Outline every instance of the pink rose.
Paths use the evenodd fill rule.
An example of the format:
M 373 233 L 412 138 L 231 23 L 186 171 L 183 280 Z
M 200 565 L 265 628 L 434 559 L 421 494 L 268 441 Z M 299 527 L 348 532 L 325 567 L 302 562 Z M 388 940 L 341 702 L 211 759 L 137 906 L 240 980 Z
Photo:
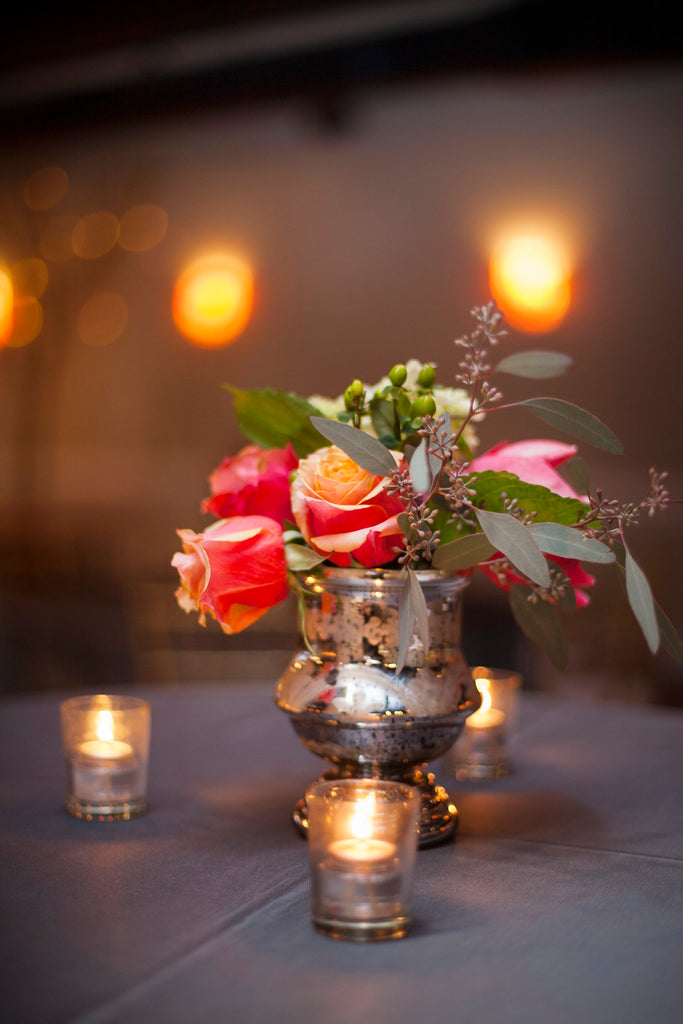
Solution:
M 290 500 L 290 476 L 298 463 L 298 459 L 289 441 L 286 448 L 265 450 L 255 445 L 246 446 L 236 456 L 227 458 L 209 477 L 211 496 L 202 502 L 202 510 L 223 518 L 239 515 L 263 515 L 275 520 L 281 525 L 285 519 L 292 519 Z
M 176 531 L 183 542 L 183 552 L 175 554 L 171 563 L 179 572 L 181 584 L 175 593 L 178 603 L 186 612 L 198 611 L 200 624 L 205 625 L 207 613 L 216 619 L 225 633 L 236 633 L 245 629 L 287 596 L 289 588 L 281 528 L 270 518 L 262 516 L 239 516 L 215 522 L 200 535 L 189 529 Z
M 511 472 L 525 482 L 544 486 L 558 495 L 584 500 L 555 469 L 577 452 L 576 446 L 550 440 L 538 439 L 509 444 L 501 442 L 471 462 L 469 467 L 473 473 L 489 470 Z M 577 560 L 550 556 L 566 574 L 575 590 L 577 606 L 582 607 L 590 602 L 588 595 L 580 588 L 593 586 L 595 578 L 586 572 Z M 498 585 L 506 589 L 512 583 L 525 582 L 513 573 L 506 574 L 507 585 L 501 583 L 497 576 L 483 564 L 479 567 Z
M 292 486 L 292 508 L 298 528 L 311 547 L 338 566 L 350 566 L 352 557 L 365 567 L 377 567 L 396 559 L 397 548 L 403 547 L 404 537 L 397 523 L 397 516 L 404 508 L 397 496 L 388 494 L 385 488 L 386 479 L 363 470 L 335 445 L 318 450 L 301 461 Z M 398 465 L 401 459 L 400 453 L 392 453 Z
M 513 443 L 501 442 L 473 460 L 469 466 L 473 473 L 489 470 L 511 472 L 525 482 L 544 486 L 555 493 L 565 497 L 579 497 L 563 477 L 554 469 L 576 454 L 577 446 L 549 440 L 540 439 Z

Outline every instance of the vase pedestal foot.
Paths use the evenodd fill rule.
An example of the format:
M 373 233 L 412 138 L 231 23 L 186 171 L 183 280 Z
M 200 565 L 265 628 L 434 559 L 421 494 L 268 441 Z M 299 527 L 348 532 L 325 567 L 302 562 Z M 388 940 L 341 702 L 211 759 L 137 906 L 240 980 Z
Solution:
M 410 779 L 400 778 L 392 781 L 408 782 L 418 788 L 421 796 L 421 810 L 418 831 L 418 847 L 422 848 L 439 844 L 453 839 L 458 825 L 458 811 L 444 787 L 436 783 L 434 774 L 416 770 Z M 292 820 L 299 834 L 306 838 L 309 825 L 305 796 L 296 803 L 292 815 Z M 320 781 L 352 777 L 346 772 L 333 769 L 322 774 Z

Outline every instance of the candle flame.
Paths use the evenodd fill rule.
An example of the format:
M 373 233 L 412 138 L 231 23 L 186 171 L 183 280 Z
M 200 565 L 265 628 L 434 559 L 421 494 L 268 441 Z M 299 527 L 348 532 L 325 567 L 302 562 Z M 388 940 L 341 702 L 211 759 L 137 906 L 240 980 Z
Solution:
M 102 710 L 98 712 L 96 732 L 98 740 L 105 741 L 114 741 L 114 732 L 113 717 L 111 711 L 107 710 Z
M 372 823 L 375 811 L 375 793 L 369 793 L 358 801 L 351 819 L 350 825 L 351 831 L 354 837 L 360 839 L 368 839 L 372 837 Z
M 485 713 L 489 711 L 492 705 L 492 700 L 490 692 L 490 681 L 485 678 L 480 679 L 476 679 L 475 682 L 477 688 L 482 696 L 481 706 L 475 714 Z

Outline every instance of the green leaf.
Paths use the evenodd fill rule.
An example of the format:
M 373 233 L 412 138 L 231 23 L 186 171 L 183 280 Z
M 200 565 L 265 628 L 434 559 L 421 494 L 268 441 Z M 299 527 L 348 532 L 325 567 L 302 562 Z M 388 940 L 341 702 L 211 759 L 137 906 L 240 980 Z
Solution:
M 497 550 L 490 542 L 483 533 L 476 533 L 467 535 L 441 545 L 436 550 L 432 558 L 432 565 L 436 568 L 451 571 L 458 571 L 474 567 L 490 558 Z
M 389 476 L 396 468 L 395 460 L 387 448 L 379 441 L 371 435 L 350 425 L 316 416 L 311 416 L 311 423 L 322 435 L 342 450 L 358 465 L 370 473 L 382 476 Z
M 308 547 L 304 545 L 291 543 L 293 544 L 285 544 L 285 555 L 287 567 L 291 572 L 304 572 L 315 567 L 325 560 L 327 556 L 318 554 Z
M 418 446 L 411 455 L 409 462 L 409 474 L 412 485 L 418 494 L 430 494 L 437 474 L 441 466 L 441 461 L 429 453 L 426 438 L 422 438 Z
M 626 549 L 625 565 L 627 594 L 630 605 L 644 635 L 650 650 L 653 654 L 659 650 L 660 638 L 655 605 L 649 584 L 643 572 L 632 557 L 630 551 Z
M 394 437 L 394 420 L 395 420 L 393 403 L 383 398 L 375 396 L 369 403 L 372 424 L 375 432 L 378 437 L 389 436 Z
M 426 652 L 428 650 L 430 641 L 429 636 L 428 616 L 425 598 L 417 576 L 413 570 L 408 569 L 408 574 L 410 590 L 410 598 L 416 621 L 417 631 Z
M 490 511 L 503 512 L 505 507 L 504 494 L 509 500 L 517 499 L 518 504 L 528 514 L 535 513 L 535 522 L 553 521 L 572 526 L 585 515 L 587 506 L 577 499 L 558 495 L 543 486 L 522 481 L 514 474 L 503 471 L 487 470 L 476 474 L 476 478 L 467 481 L 467 485 L 475 491 L 477 505 L 483 505 Z
M 499 362 L 495 368 L 495 372 L 503 372 L 513 375 L 533 379 L 540 379 L 553 377 L 561 375 L 572 363 L 572 359 L 566 354 L 548 351 L 536 350 L 530 350 L 509 356 Z
M 683 646 L 672 624 L 660 606 L 655 602 L 655 608 L 660 634 L 663 649 L 676 661 L 680 664 L 683 664 Z
M 270 389 L 241 390 L 227 383 L 222 386 L 231 393 L 238 425 L 243 434 L 254 443 L 266 448 L 283 448 L 290 440 L 297 455 L 302 458 L 324 445 L 325 441 L 311 424 L 311 416 L 319 414 L 318 410 L 306 400 L 294 394 Z
M 623 445 L 607 426 L 591 413 L 571 403 L 552 397 L 545 397 L 525 400 L 515 404 L 523 406 L 543 421 L 598 448 L 616 454 L 623 454 Z
M 587 537 L 578 530 L 553 522 L 532 524 L 529 528 L 537 544 L 542 552 L 560 557 L 595 563 L 610 563 L 615 561 L 615 556 L 609 547 L 596 539 Z
M 513 585 L 509 592 L 509 602 L 513 616 L 524 633 L 547 653 L 553 665 L 560 670 L 567 666 L 567 642 L 554 609 L 548 602 L 540 600 L 533 602 L 529 600 L 530 590 L 522 585 Z
M 412 602 L 410 581 L 407 576 L 405 584 L 401 592 L 399 602 L 399 648 L 397 658 L 396 673 L 401 672 L 405 664 L 410 642 L 415 625 L 416 617 Z
M 475 514 L 487 538 L 496 549 L 501 551 L 510 562 L 525 576 L 534 582 L 544 587 L 550 587 L 550 577 L 547 562 L 533 538 L 528 528 L 511 515 L 476 509 Z
M 416 537 L 416 532 L 412 526 L 408 514 L 404 512 L 402 512 L 397 515 L 397 523 L 400 529 L 406 538 L 413 541 Z

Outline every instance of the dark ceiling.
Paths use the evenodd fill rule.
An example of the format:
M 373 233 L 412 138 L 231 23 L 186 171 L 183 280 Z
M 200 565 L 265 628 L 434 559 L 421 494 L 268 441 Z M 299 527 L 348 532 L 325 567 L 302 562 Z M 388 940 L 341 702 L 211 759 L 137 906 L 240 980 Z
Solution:
M 246 3 L 221 3 L 189 0 L 183 5 L 121 1 L 117 3 L 53 5 L 42 14 L 17 8 L 0 41 L 0 125 L 6 133 L 21 134 L 77 128 L 104 121 L 126 120 L 297 96 L 329 105 L 361 88 L 418 78 L 490 74 L 547 74 L 594 66 L 608 67 L 630 63 L 681 61 L 681 36 L 672 24 L 672 5 L 655 0 L 644 7 L 602 0 L 434 0 L 358 2 L 354 0 L 252 0 Z

